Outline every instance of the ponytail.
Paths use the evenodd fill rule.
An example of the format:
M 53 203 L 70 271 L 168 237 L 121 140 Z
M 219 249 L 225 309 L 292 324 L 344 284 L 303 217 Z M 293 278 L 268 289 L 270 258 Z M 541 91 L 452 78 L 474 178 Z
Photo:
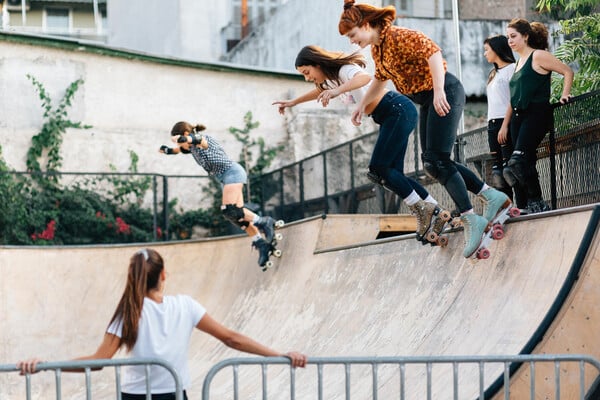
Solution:
M 338 28 L 341 35 L 345 35 L 351 30 L 356 27 L 361 27 L 367 24 L 374 28 L 382 29 L 386 26 L 393 24 L 396 17 L 396 9 L 392 6 L 387 6 L 382 8 L 373 6 L 368 4 L 355 4 L 355 0 L 344 0 L 343 11 L 340 17 Z
M 129 266 L 126 286 L 121 298 L 111 319 L 109 325 L 116 321 L 120 320 L 122 326 L 122 330 L 119 347 L 125 346 L 128 352 L 133 348 L 137 340 L 138 331 L 144 300 L 150 290 L 158 288 L 161 273 L 164 268 L 163 260 L 159 253 L 151 249 L 144 248 L 137 252 L 131 257 Z

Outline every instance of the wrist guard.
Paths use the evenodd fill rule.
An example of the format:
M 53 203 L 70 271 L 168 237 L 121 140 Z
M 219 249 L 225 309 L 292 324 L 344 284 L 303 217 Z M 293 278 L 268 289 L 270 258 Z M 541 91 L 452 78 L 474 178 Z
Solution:
M 201 144 L 202 141 L 204 136 L 200 134 L 194 133 L 195 134 L 191 134 L 190 136 L 192 140 L 192 144 L 195 145 Z
M 186 143 L 188 142 L 187 138 L 188 137 L 184 135 L 180 135 L 177 139 L 177 143 Z
M 165 145 L 161 145 L 159 150 L 163 152 L 168 155 L 172 155 L 176 153 L 173 152 L 173 149 Z

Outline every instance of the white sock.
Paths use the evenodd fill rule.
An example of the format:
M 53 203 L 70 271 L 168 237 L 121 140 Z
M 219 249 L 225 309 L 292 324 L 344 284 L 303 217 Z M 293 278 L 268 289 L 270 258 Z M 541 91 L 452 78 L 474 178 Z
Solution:
M 409 195 L 409 196 L 402 200 L 409 206 L 416 204 L 419 200 L 421 200 L 420 196 L 413 190 Z
M 428 195 L 427 198 L 424 199 L 425 202 L 431 203 L 436 205 L 438 204 L 437 200 L 430 195 Z
M 486 185 L 488 184 L 484 182 L 482 189 L 478 192 L 478 196 L 479 195 L 484 191 L 490 189 L 490 186 Z
M 263 237 L 259 234 L 257 234 L 252 237 L 252 242 L 254 242 L 262 238 Z
M 470 214 L 474 214 L 474 210 L 472 208 L 466 211 L 461 213 L 461 215 Z

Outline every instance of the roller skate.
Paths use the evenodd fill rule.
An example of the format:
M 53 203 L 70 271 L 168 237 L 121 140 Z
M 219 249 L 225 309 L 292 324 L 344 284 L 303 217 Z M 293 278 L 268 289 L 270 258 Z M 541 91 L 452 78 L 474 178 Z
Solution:
M 479 215 L 471 213 L 460 216 L 461 222 L 464 228 L 465 246 L 463 253 L 463 257 L 476 260 L 489 258 L 491 252 L 487 249 L 487 245 L 491 242 L 491 237 L 488 233 L 491 229 L 491 224 L 487 219 Z
M 259 254 L 258 263 L 262 270 L 265 271 L 269 268 L 273 267 L 273 261 L 269 259 L 272 255 L 279 258 L 282 254 L 281 250 L 276 248 L 277 242 L 275 239 L 268 243 L 263 237 L 252 242 L 252 246 L 258 250 Z
M 412 205 L 408 206 L 412 214 L 415 215 L 417 223 L 416 234 L 416 239 L 424 244 L 428 244 L 429 243 L 425 237 L 431 226 L 432 220 L 437 208 L 440 209 L 434 204 L 430 203 L 420 200 L 418 202 Z
M 508 196 L 497 189 L 489 188 L 481 193 L 478 197 L 483 203 L 483 217 L 492 225 L 492 239 L 499 240 L 504 237 L 504 228 L 506 221 L 510 218 L 519 216 L 521 212 L 519 208 L 513 206 L 512 202 Z
M 428 242 L 433 246 L 435 245 L 443 247 L 447 246 L 449 240 L 447 235 L 443 235 L 442 233 L 448 224 L 452 225 L 453 216 L 450 211 L 443 209 L 436 205 L 434 210 L 433 217 L 433 221 L 431 224 L 430 228 L 425 237 Z
M 277 236 L 282 236 L 279 234 L 275 234 L 275 230 L 283 226 L 284 222 L 281 220 L 275 221 L 272 217 L 268 216 L 259 217 L 259 219 L 254 225 L 265 237 L 266 242 L 272 242 L 274 239 L 281 240 L 281 237 L 277 238 Z

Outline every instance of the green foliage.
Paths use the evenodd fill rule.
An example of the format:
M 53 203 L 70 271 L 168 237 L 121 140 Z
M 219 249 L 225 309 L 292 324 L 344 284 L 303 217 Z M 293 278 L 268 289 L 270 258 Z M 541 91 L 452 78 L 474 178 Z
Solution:
M 554 16 L 561 15 L 568 15 L 568 19 L 560 21 L 561 29 L 555 34 L 564 34 L 567 39 L 556 49 L 555 54 L 560 60 L 574 67 L 575 75 L 571 93 L 577 95 L 600 89 L 600 17 L 598 0 L 539 0 L 537 4 L 538 11 L 549 13 Z M 552 85 L 553 100 L 556 101 L 560 96 L 562 89 L 562 78 L 554 74 Z
M 229 130 L 243 146 L 239 156 L 239 163 L 245 168 L 248 173 L 249 178 L 262 176 L 266 170 L 272 163 L 276 156 L 284 149 L 284 145 L 272 146 L 268 146 L 263 138 L 259 137 L 255 139 L 250 136 L 251 130 L 258 127 L 260 123 L 252 121 L 253 116 L 249 110 L 244 117 L 244 128 L 241 129 L 230 126 Z M 260 203 L 261 198 L 259 190 L 253 190 L 253 187 L 248 184 L 248 190 L 247 201 Z M 257 158 L 253 164 L 253 156 L 256 152 Z M 256 180 L 252 180 L 252 182 L 261 182 Z
M 31 81 L 39 95 L 44 111 L 43 117 L 45 121 L 41 129 L 40 133 L 32 137 L 32 144 L 28 151 L 26 164 L 29 171 L 34 172 L 42 171 L 39 160 L 46 152 L 47 159 L 45 167 L 45 171 L 54 172 L 59 170 L 62 164 L 62 158 L 60 155 L 60 149 L 64 134 L 67 128 L 89 129 L 92 126 L 84 125 L 80 122 L 73 122 L 67 118 L 67 108 L 71 106 L 73 97 L 81 84 L 83 84 L 83 79 L 78 79 L 70 84 L 59 104 L 57 108 L 53 108 L 51 99 L 41 82 L 31 75 L 27 74 L 27 78 Z M 55 182 L 57 178 L 56 175 L 52 174 L 50 180 Z

